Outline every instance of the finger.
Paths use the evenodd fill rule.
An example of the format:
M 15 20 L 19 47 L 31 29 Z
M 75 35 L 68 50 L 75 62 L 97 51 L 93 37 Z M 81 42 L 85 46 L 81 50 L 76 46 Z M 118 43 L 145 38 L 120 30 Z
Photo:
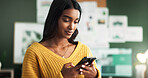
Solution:
M 87 75 L 91 72 L 88 72 L 90 71 L 84 70 L 80 72 L 80 74 Z
M 80 68 L 79 70 L 79 74 L 82 75 L 83 73 L 83 69 Z
M 84 74 L 82 73 L 84 72 L 80 72 L 80 75 Z
M 85 65 L 81 67 L 87 71 L 94 71 L 95 69 L 94 65 L 93 67 L 87 66 L 86 67 Z
M 94 62 L 93 61 L 90 65 L 90 67 L 93 67 L 94 66 Z
M 90 62 L 86 62 L 85 64 L 84 62 L 84 65 L 88 65 L 89 63 Z
M 82 67 L 82 65 L 79 65 L 75 66 L 75 69 L 78 70 Z
M 80 67 L 88 71 L 90 67 L 85 65 L 83 65 Z
M 67 68 L 76 67 L 71 63 L 68 63 L 64 64 L 64 67 Z
M 83 69 L 82 74 L 89 78 L 90 77 L 96 77 L 97 73 L 98 72 L 90 71 L 92 72 L 85 70 L 84 71 Z

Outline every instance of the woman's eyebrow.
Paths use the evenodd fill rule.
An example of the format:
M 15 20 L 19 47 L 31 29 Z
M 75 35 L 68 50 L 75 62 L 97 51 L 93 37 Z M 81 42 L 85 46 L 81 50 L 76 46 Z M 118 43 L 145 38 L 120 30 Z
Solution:
M 64 17 L 68 17 L 66 18 L 72 19 L 72 17 L 65 15 L 62 16 Z M 79 20 L 79 18 L 75 19 L 78 20 Z
M 72 19 L 72 17 L 65 15 L 62 16 L 65 17 Z

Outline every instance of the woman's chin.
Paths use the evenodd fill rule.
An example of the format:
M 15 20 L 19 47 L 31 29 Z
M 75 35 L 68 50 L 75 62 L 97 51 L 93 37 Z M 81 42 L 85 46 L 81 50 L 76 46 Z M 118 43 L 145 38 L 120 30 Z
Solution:
M 70 39 L 71 38 L 71 34 L 70 36 L 66 36 L 66 39 Z

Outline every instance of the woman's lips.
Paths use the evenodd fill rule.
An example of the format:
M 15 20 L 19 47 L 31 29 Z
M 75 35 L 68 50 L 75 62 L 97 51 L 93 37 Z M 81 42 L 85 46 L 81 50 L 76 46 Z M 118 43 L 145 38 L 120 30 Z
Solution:
M 72 35 L 73 33 L 73 31 L 67 31 L 66 32 L 68 35 Z

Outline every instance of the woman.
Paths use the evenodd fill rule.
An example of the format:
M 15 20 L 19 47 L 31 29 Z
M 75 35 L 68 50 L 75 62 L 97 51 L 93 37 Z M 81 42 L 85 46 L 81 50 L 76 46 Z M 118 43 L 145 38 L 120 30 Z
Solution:
M 74 40 L 78 33 L 77 26 L 78 22 L 79 23 L 81 15 L 81 9 L 77 1 L 75 0 L 53 0 L 53 2 L 51 6 L 46 20 L 43 34 L 43 38 L 39 43 L 37 42 L 34 43 L 28 48 L 24 58 L 22 76 L 22 78 L 82 78 L 86 77 L 93 78 L 100 78 L 100 71 L 96 68 L 96 64 L 92 64 L 88 66 L 85 65 L 87 64 L 79 65 L 76 66 L 76 65 L 83 57 L 88 56 L 92 56 L 92 55 L 88 47 L 80 42 L 75 42 Z

